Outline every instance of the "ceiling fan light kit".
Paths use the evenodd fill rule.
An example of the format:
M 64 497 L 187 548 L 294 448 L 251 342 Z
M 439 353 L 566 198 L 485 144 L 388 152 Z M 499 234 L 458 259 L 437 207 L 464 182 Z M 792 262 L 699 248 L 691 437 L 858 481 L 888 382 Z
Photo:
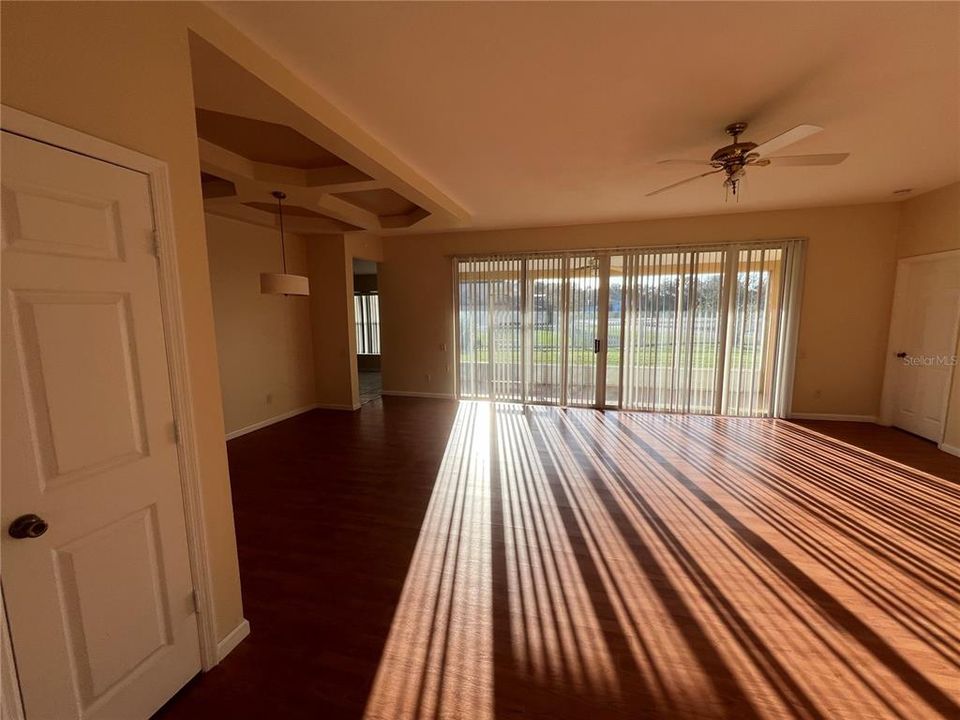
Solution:
M 648 197 L 667 191 L 706 176 L 722 172 L 726 175 L 722 185 L 739 200 L 739 185 L 745 177 L 747 167 L 788 166 L 801 167 L 838 165 L 849 156 L 844 153 L 792 156 L 770 156 L 775 152 L 823 130 L 820 126 L 806 124 L 797 126 L 761 144 L 740 140 L 740 136 L 747 130 L 748 123 L 742 121 L 729 124 L 724 131 L 733 138 L 733 142 L 715 151 L 709 161 L 673 160 L 662 160 L 657 164 L 690 164 L 708 166 L 714 169 L 647 193 Z
M 309 278 L 305 276 L 287 273 L 285 250 L 285 244 L 282 207 L 282 200 L 286 198 L 286 194 L 280 191 L 274 191 L 270 194 L 277 200 L 280 231 L 280 238 L 282 265 L 282 273 L 260 273 L 260 294 L 289 295 L 305 296 L 309 295 Z

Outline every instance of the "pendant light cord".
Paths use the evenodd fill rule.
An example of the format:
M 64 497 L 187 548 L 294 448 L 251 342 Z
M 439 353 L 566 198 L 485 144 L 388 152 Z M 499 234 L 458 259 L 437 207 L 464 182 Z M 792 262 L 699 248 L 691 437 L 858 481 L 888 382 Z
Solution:
M 282 203 L 282 199 L 286 197 L 285 194 L 279 191 L 274 191 L 273 194 L 278 203 L 278 209 L 280 230 L 281 248 L 282 270 L 285 275 L 287 272 L 285 254 L 285 245 L 283 220 Z

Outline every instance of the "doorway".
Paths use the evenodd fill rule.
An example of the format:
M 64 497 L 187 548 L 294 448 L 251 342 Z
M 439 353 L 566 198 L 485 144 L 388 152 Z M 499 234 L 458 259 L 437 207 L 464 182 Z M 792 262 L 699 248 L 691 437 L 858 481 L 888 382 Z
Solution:
M 671 248 L 641 248 L 603 252 L 524 255 L 456 260 L 458 391 L 460 397 L 541 404 L 743 416 L 783 416 L 788 401 L 803 246 L 799 240 L 722 246 Z
M 937 443 L 942 442 L 951 382 L 958 361 L 956 353 L 960 315 L 960 250 L 903 259 L 898 265 L 884 393 L 883 421 Z
M 379 284 L 378 265 L 375 261 L 353 258 L 354 287 L 354 314 L 359 397 L 361 405 L 380 398 L 382 393 L 380 328 Z

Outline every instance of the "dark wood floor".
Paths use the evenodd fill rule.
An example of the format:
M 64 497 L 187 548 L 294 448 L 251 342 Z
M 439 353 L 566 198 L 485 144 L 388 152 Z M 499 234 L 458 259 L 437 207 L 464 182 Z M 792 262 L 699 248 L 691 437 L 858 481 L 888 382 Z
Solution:
M 875 453 L 895 461 L 940 477 L 960 482 L 960 458 L 938 450 L 936 444 L 930 441 L 893 427 L 882 427 L 871 423 L 798 420 L 794 422 L 815 431 Z
M 852 447 L 847 441 L 870 446 L 870 432 L 842 442 L 789 422 L 625 413 L 387 398 L 366 404 L 359 413 L 313 412 L 232 441 L 229 448 L 245 608 L 253 633 L 222 664 L 184 689 L 158 716 L 168 720 L 187 718 L 455 718 L 464 720 L 502 718 L 811 718 L 960 718 L 960 486 Z M 957 476 L 960 460 L 951 457 L 940 474 Z M 890 442 L 876 434 L 874 451 Z M 915 457 L 940 452 L 929 446 Z

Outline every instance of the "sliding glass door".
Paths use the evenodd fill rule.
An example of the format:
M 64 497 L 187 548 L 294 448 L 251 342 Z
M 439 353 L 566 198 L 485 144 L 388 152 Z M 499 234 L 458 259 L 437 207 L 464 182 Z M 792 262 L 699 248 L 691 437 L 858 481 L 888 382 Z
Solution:
M 630 250 L 600 253 L 538 254 L 457 260 L 458 384 L 460 397 L 562 405 L 609 407 L 650 411 L 759 416 L 775 414 L 779 390 L 791 344 L 785 341 L 797 247 L 793 242 L 736 246 Z
M 777 357 L 775 349 L 783 307 L 783 248 L 741 249 L 736 256 L 735 280 L 729 305 L 728 331 L 726 337 L 725 390 L 722 409 L 723 414 L 750 416 L 761 414 L 771 404 Z
M 527 260 L 526 273 L 526 307 L 528 322 L 527 334 L 529 338 L 525 365 L 527 370 L 527 402 L 542 404 L 562 404 L 564 384 L 563 380 L 566 375 L 565 351 L 567 326 L 565 320 L 566 316 L 567 298 L 565 279 L 569 260 L 564 257 L 532 257 Z
M 459 392 L 461 397 L 594 407 L 597 403 L 598 356 L 602 356 L 598 332 L 605 295 L 601 290 L 600 267 L 604 260 L 595 256 L 554 256 L 523 258 L 496 258 L 459 262 L 457 275 Z
M 600 367 L 601 343 L 599 332 L 602 299 L 600 271 L 601 257 L 584 255 L 569 257 L 566 286 L 567 296 L 566 322 L 567 326 L 566 371 L 565 405 L 580 406 L 597 406 L 598 371 Z
M 524 401 L 521 378 L 522 338 L 521 318 L 522 260 L 514 257 L 492 260 L 459 262 L 458 297 L 459 305 L 458 342 L 460 395 L 465 398 L 483 398 L 508 401 Z

